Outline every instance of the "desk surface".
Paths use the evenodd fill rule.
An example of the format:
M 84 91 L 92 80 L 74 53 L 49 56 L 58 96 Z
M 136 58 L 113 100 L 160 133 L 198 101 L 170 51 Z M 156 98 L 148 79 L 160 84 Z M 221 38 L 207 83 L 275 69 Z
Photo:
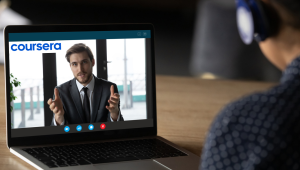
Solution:
M 156 76 L 157 92 L 157 108 L 158 130 L 158 135 L 163 137 L 176 144 L 198 155 L 200 155 L 205 139 L 206 133 L 213 119 L 224 105 L 240 97 L 255 91 L 265 90 L 275 84 L 268 83 L 236 81 L 218 80 L 204 80 L 192 78 L 163 76 Z M 0 65 L 0 147 L 0 169 L 4 169 L 8 170 L 13 169 L 34 169 L 34 168 L 14 155 L 10 153 L 6 145 L 6 124 L 4 71 L 3 65 Z

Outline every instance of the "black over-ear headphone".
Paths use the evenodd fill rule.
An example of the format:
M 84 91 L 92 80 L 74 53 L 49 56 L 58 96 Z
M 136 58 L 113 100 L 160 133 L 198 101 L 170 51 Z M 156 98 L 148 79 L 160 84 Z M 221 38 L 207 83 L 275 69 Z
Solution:
M 263 41 L 267 38 L 274 33 L 277 28 L 273 28 L 275 27 L 279 27 L 270 22 L 270 15 L 266 15 L 266 12 L 270 12 L 270 10 L 266 9 L 266 5 L 264 4 L 259 0 L 236 0 L 237 19 L 237 23 L 240 36 L 242 40 L 245 44 L 251 44 L 253 40 L 253 36 L 257 42 Z

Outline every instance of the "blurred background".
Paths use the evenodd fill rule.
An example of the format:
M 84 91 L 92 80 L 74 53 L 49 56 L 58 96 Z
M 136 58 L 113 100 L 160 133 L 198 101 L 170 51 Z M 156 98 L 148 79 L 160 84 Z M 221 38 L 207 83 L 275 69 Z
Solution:
M 281 73 L 265 59 L 260 51 L 256 42 L 253 43 L 249 46 L 244 45 L 240 39 L 237 31 L 235 17 L 235 7 L 234 0 L 178 0 L 174 1 L 168 0 L 145 0 L 141 1 L 129 0 L 51 0 L 36 0 L 18 1 L 14 0 L 6 1 L 0 1 L 0 29 L 3 29 L 5 25 L 10 24 L 89 24 L 112 23 L 151 23 L 155 26 L 156 73 L 160 75 L 183 76 L 187 76 L 212 79 L 212 78 L 261 81 L 271 81 L 275 82 L 279 80 Z M 1 50 L 0 62 L 3 61 L 3 44 L 0 44 Z

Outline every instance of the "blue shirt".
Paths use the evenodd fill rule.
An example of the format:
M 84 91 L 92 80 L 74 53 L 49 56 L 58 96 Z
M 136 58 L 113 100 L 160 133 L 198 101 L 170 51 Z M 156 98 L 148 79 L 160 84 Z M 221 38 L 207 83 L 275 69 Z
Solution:
M 202 152 L 200 170 L 216 170 L 218 169 L 227 170 L 287 170 L 300 169 L 300 57 L 294 60 L 285 70 L 279 84 L 264 92 L 256 93 L 238 100 L 226 106 L 218 115 L 213 122 L 210 129 Z

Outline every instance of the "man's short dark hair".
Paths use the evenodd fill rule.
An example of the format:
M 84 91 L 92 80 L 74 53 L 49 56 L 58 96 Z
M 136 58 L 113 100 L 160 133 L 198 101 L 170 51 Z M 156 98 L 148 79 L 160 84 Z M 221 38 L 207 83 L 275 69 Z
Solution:
M 278 3 L 284 7 L 291 15 L 292 19 L 292 22 L 288 23 L 290 25 L 295 28 L 300 29 L 300 1 L 298 0 L 272 0 Z
M 68 62 L 70 63 L 70 56 L 75 53 L 80 53 L 86 51 L 89 57 L 91 62 L 93 61 L 94 57 L 90 48 L 84 44 L 82 43 L 77 43 L 79 44 L 75 44 L 67 50 L 67 52 L 65 56 Z

